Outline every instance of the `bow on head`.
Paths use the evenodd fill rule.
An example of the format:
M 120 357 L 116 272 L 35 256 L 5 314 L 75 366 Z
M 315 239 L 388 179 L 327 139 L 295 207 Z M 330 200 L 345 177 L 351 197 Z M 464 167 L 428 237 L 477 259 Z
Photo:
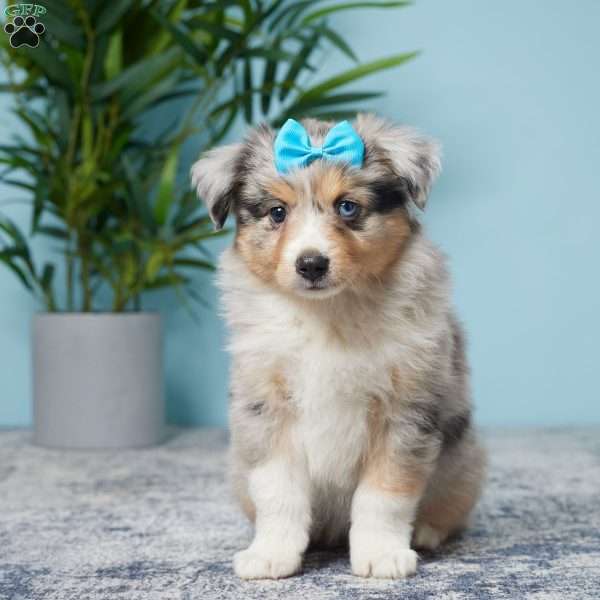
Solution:
M 298 122 L 293 119 L 288 119 L 278 133 L 274 143 L 275 165 L 279 173 L 286 174 L 296 168 L 302 168 L 311 164 L 314 160 L 321 159 L 344 162 L 356 167 L 362 166 L 364 155 L 364 143 L 348 121 L 343 121 L 335 125 L 328 133 L 324 140 L 322 147 L 315 147 L 311 145 L 311 141 L 305 128 Z

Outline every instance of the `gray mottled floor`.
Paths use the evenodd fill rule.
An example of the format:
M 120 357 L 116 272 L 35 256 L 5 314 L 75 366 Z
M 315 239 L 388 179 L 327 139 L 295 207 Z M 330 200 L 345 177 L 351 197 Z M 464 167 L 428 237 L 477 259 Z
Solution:
M 351 575 L 347 556 L 342 553 L 309 553 L 303 574 L 282 581 L 244 582 L 237 580 L 231 569 L 231 555 L 248 543 L 252 531 L 230 499 L 224 478 L 226 434 L 215 430 L 186 430 L 163 446 L 146 450 L 98 453 L 51 451 L 30 446 L 27 432 L 0 432 L 0 598 L 13 600 L 60 599 L 189 599 L 208 600 L 224 598 L 264 599 L 403 598 L 502 598 L 569 599 L 600 598 L 600 429 L 547 431 L 531 430 L 486 432 L 491 464 L 488 486 L 470 531 L 435 555 L 423 556 L 417 576 L 405 581 L 362 580 Z

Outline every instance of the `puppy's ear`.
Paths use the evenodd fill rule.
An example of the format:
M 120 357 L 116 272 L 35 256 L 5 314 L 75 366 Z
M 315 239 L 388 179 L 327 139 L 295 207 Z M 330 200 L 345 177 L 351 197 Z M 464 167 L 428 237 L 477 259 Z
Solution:
M 216 148 L 207 152 L 192 166 L 191 173 L 192 183 L 200 198 L 205 202 L 210 216 L 217 230 L 222 229 L 234 201 L 236 182 L 236 170 L 239 156 L 242 148 L 242 144 L 234 144 Z
M 396 150 L 398 172 L 404 171 L 407 175 L 407 187 L 410 198 L 419 209 L 424 210 L 428 199 L 431 187 L 441 170 L 440 152 L 440 146 L 438 142 L 422 136 L 411 130 L 405 131 L 405 137 L 403 143 L 409 148 L 407 152 L 409 165 L 405 165 L 404 156 Z
M 376 172 L 384 171 L 386 175 L 399 180 L 400 186 L 404 188 L 411 201 L 422 211 L 425 207 L 431 186 L 441 169 L 439 144 L 433 140 L 423 136 L 411 128 L 404 126 L 397 126 L 372 115 L 357 115 L 356 129 L 366 143 L 366 168 L 372 167 Z

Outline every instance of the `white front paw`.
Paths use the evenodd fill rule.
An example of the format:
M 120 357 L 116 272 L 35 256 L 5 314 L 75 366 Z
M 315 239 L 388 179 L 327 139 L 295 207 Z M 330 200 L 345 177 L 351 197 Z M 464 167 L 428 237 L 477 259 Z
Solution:
M 402 578 L 410 576 L 416 572 L 417 560 L 417 556 L 416 552 L 410 549 L 399 549 L 386 551 L 382 549 L 380 551 L 374 552 L 355 550 L 351 552 L 351 560 L 352 570 L 354 574 L 362 577 L 389 578 Z
M 386 534 L 375 536 L 370 532 L 363 535 L 357 532 L 351 532 L 350 541 L 351 566 L 354 574 L 363 577 L 388 578 L 403 578 L 416 573 L 418 554 L 399 540 Z
M 275 549 L 267 551 L 263 550 L 256 550 L 251 547 L 245 550 L 238 552 L 234 557 L 234 570 L 237 575 L 244 579 L 276 579 L 290 576 L 296 573 L 300 570 L 302 559 L 302 555 L 298 553 L 282 551 L 281 549 Z

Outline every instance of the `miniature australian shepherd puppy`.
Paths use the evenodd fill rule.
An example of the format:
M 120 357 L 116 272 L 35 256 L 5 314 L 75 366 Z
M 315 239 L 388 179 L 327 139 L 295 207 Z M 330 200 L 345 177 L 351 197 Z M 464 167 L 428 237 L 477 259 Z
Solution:
M 462 331 L 451 305 L 449 277 L 442 254 L 425 238 L 415 217 L 415 207 L 422 209 L 439 167 L 438 146 L 405 126 L 395 126 L 373 115 L 359 115 L 352 125 L 344 121 L 363 146 L 359 164 L 330 159 L 319 151 L 335 124 L 308 119 L 299 124 L 314 151 L 311 160 L 288 170 L 276 167 L 276 132 L 263 125 L 252 131 L 243 142 L 209 151 L 192 167 L 193 182 L 217 227 L 222 227 L 229 212 L 236 216 L 235 242 L 221 258 L 218 281 L 231 334 L 231 399 L 230 408 L 232 480 L 240 505 L 256 527 L 251 546 L 235 555 L 234 570 L 242 578 L 281 578 L 299 572 L 307 545 L 349 543 L 352 572 L 363 577 L 399 578 L 416 572 L 417 548 L 432 549 L 463 528 L 480 492 L 484 471 L 484 455 L 472 428 L 468 370 Z

